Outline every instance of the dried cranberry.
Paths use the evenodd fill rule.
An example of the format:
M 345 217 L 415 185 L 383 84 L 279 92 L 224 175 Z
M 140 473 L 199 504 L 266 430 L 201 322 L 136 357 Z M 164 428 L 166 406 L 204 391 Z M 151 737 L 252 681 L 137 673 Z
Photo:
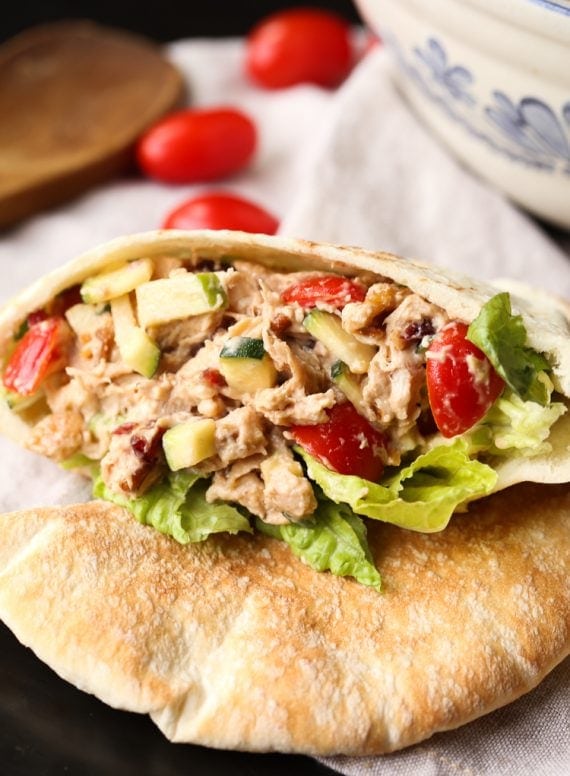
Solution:
M 133 434 L 130 441 L 131 447 L 137 457 L 146 463 L 152 464 L 157 460 L 160 450 L 160 443 L 164 430 L 155 426 L 147 431 L 145 436 L 145 431 L 143 430 L 138 434 Z
M 82 302 L 83 301 L 80 292 L 81 285 L 74 285 L 59 293 L 52 302 L 51 309 L 52 314 L 63 315 L 71 307 Z
M 29 314 L 27 320 L 28 326 L 31 327 L 47 319 L 47 313 L 42 308 L 38 310 L 34 311 Z
M 420 342 L 425 336 L 429 336 L 435 334 L 433 323 L 430 319 L 423 318 L 421 321 L 413 321 L 406 326 L 402 334 L 403 339 L 410 344 Z

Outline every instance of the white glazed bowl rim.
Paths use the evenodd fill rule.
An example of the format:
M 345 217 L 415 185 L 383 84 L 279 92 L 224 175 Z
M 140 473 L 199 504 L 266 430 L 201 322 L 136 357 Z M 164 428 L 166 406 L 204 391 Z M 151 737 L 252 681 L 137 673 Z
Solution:
M 546 36 L 570 45 L 570 0 L 461 0 L 466 4 L 478 9 L 480 12 L 525 29 L 535 36 Z

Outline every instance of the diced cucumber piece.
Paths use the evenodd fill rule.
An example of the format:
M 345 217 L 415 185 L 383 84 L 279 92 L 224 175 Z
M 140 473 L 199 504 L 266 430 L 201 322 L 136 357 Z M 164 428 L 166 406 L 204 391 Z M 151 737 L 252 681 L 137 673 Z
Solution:
M 346 397 L 350 401 L 360 414 L 365 415 L 363 404 L 363 397 L 361 388 L 357 378 L 350 371 L 347 365 L 341 361 L 336 361 L 331 368 L 331 377 L 333 381 Z
M 207 418 L 192 420 L 174 426 L 165 432 L 162 442 L 166 460 L 170 470 L 175 471 L 193 466 L 216 453 L 215 436 L 215 420 Z
M 100 324 L 100 317 L 106 308 L 102 305 L 84 304 L 79 303 L 71 307 L 65 312 L 65 316 L 70 326 L 77 336 L 88 333 L 91 334 Z
M 238 336 L 230 339 L 225 343 L 220 353 L 220 358 L 244 358 L 262 360 L 265 354 L 265 350 L 262 339 L 252 338 L 244 336 Z
M 230 387 L 242 393 L 253 393 L 261 389 L 273 387 L 277 380 L 277 373 L 272 360 L 265 351 L 262 340 L 248 337 L 235 337 L 227 341 L 220 352 L 219 365 L 220 371 Z
M 181 274 L 144 283 L 136 288 L 137 310 L 140 325 L 144 328 L 221 309 L 227 306 L 227 295 L 216 273 L 189 273 Z
M 347 364 L 351 372 L 358 374 L 363 374 L 367 372 L 370 363 L 376 352 L 376 347 L 361 342 L 343 329 L 341 320 L 337 315 L 323 311 L 314 309 L 305 318 L 303 324 L 306 330 L 326 347 L 333 356 Z
M 143 329 L 136 325 L 135 318 L 128 295 L 114 299 L 111 303 L 111 310 L 115 331 L 115 339 L 123 362 L 135 371 L 145 377 L 150 378 L 156 371 L 160 358 L 160 350 L 156 344 Z
M 80 291 L 83 302 L 90 304 L 95 304 L 113 299 L 129 293 L 141 284 L 150 280 L 153 270 L 152 259 L 144 258 L 127 263 L 113 270 L 97 275 L 86 280 L 82 285 Z

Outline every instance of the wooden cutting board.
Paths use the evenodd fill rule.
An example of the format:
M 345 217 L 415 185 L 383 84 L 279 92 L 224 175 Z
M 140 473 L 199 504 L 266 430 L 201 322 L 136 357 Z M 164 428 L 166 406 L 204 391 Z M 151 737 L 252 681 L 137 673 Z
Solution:
M 175 105 L 182 95 L 183 83 L 180 73 L 162 57 L 157 47 L 143 39 L 125 32 L 102 27 L 86 21 L 72 21 L 31 28 L 0 46 L 0 227 L 5 227 L 39 210 L 67 199 L 115 174 L 130 163 L 134 142 L 144 129 Z

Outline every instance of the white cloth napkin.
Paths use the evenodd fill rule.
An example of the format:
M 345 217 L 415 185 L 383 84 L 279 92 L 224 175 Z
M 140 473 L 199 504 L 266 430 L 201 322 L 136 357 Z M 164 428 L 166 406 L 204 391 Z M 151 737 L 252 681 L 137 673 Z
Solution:
M 167 53 L 186 75 L 190 97 L 194 105 L 230 104 L 247 110 L 256 120 L 260 133 L 260 148 L 252 168 L 215 188 L 231 190 L 254 199 L 283 218 L 281 232 L 291 235 L 384 249 L 438 263 L 483 277 L 510 276 L 570 297 L 570 264 L 564 252 L 529 219 L 456 164 L 411 115 L 391 85 L 383 51 L 368 56 L 339 92 L 332 93 L 308 85 L 278 92 L 263 92 L 249 85 L 242 73 L 242 41 L 183 41 L 169 46 Z M 478 774 L 544 774 L 551 776 L 570 773 L 570 664 L 567 660 L 539 688 L 522 700 L 479 721 L 398 754 L 366 759 L 329 758 L 325 764 L 347 774 L 474 776 Z M 213 186 L 166 186 L 134 177 L 111 182 L 62 207 L 34 218 L 0 238 L 0 303 L 37 277 L 93 245 L 121 234 L 156 228 L 168 210 L 191 194 Z M 0 438 L 0 511 L 85 500 L 90 496 L 84 481 Z

